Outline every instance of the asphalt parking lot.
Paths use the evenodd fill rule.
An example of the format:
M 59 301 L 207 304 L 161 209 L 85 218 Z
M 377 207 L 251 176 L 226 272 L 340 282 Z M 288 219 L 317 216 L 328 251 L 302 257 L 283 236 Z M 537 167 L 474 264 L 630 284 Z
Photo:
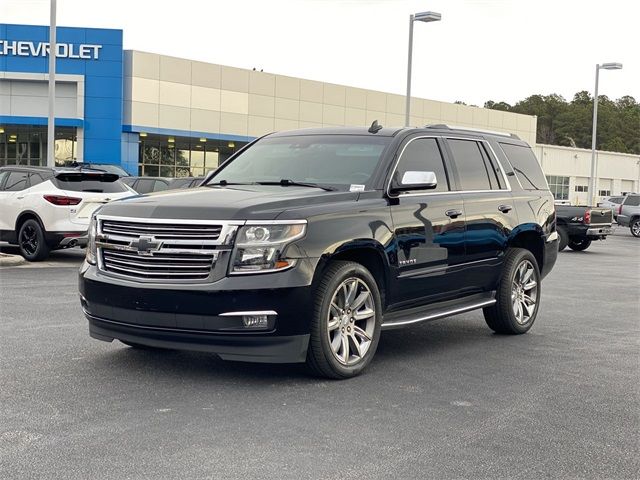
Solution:
M 376 358 L 364 376 L 340 382 L 311 379 L 302 367 L 227 363 L 205 353 L 137 351 L 116 342 L 109 344 L 90 339 L 77 297 L 76 272 L 81 250 L 56 252 L 48 263 L 0 269 L 0 478 L 12 478 L 351 478 L 554 478 L 633 479 L 640 477 L 640 241 L 621 228 L 613 236 L 583 252 L 563 251 L 553 272 L 543 283 L 541 311 L 531 333 L 518 337 L 496 336 L 487 328 L 479 311 L 383 334 Z

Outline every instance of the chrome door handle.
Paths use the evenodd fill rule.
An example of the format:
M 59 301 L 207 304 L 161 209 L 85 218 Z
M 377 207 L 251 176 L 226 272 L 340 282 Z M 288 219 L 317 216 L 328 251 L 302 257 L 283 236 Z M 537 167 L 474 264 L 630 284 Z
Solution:
M 514 208 L 510 205 L 500 205 L 499 207 L 498 205 L 498 210 L 503 213 L 507 213 L 513 209 Z
M 461 215 L 462 215 L 463 212 L 460 210 L 456 209 L 446 210 L 445 215 L 446 215 L 451 218 L 456 218 Z
M 18 196 L 15 198 L 19 199 L 23 199 L 26 197 L 24 196 Z

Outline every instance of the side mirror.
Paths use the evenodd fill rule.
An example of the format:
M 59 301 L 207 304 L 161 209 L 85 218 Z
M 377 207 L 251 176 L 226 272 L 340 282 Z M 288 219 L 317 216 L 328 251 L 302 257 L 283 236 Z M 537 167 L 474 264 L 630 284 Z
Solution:
M 391 190 L 394 192 L 417 190 L 425 190 L 437 188 L 437 179 L 435 173 L 431 171 L 406 171 L 403 176 L 399 185 L 396 181 L 392 182 Z

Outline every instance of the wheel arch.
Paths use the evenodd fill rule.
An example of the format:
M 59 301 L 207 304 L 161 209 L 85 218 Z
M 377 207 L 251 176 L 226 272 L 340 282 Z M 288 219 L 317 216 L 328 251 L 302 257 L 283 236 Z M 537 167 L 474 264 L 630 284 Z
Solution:
M 541 227 L 538 225 L 529 225 L 519 227 L 513 231 L 508 242 L 508 247 L 513 248 L 522 248 L 530 251 L 533 255 L 538 265 L 538 269 L 542 272 L 544 264 L 544 242 L 545 244 L 544 237 Z
M 16 234 L 18 236 L 19 230 L 23 223 L 29 219 L 33 219 L 37 221 L 44 232 L 42 233 L 46 232 L 43 221 L 37 213 L 31 210 L 25 210 L 19 214 L 16 220 L 15 227 Z
M 314 274 L 313 284 L 317 285 L 323 274 L 331 263 L 338 260 L 345 261 L 352 261 L 360 264 L 367 268 L 374 278 L 379 289 L 384 310 L 389 289 L 389 271 L 390 267 L 388 261 L 384 248 L 381 244 L 374 240 L 363 241 L 358 240 L 343 244 L 329 252 L 325 252 L 321 257 Z

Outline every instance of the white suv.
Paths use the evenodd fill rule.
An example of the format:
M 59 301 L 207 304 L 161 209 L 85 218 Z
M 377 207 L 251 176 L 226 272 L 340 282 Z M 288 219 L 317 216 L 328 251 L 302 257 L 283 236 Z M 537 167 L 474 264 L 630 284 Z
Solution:
M 19 246 L 20 252 L 28 261 L 44 260 L 52 249 L 66 248 L 86 243 L 86 233 L 91 215 L 99 206 L 113 200 L 135 195 L 134 191 L 119 181 L 117 175 L 101 171 L 81 169 L 9 166 L 0 168 L 0 240 Z

